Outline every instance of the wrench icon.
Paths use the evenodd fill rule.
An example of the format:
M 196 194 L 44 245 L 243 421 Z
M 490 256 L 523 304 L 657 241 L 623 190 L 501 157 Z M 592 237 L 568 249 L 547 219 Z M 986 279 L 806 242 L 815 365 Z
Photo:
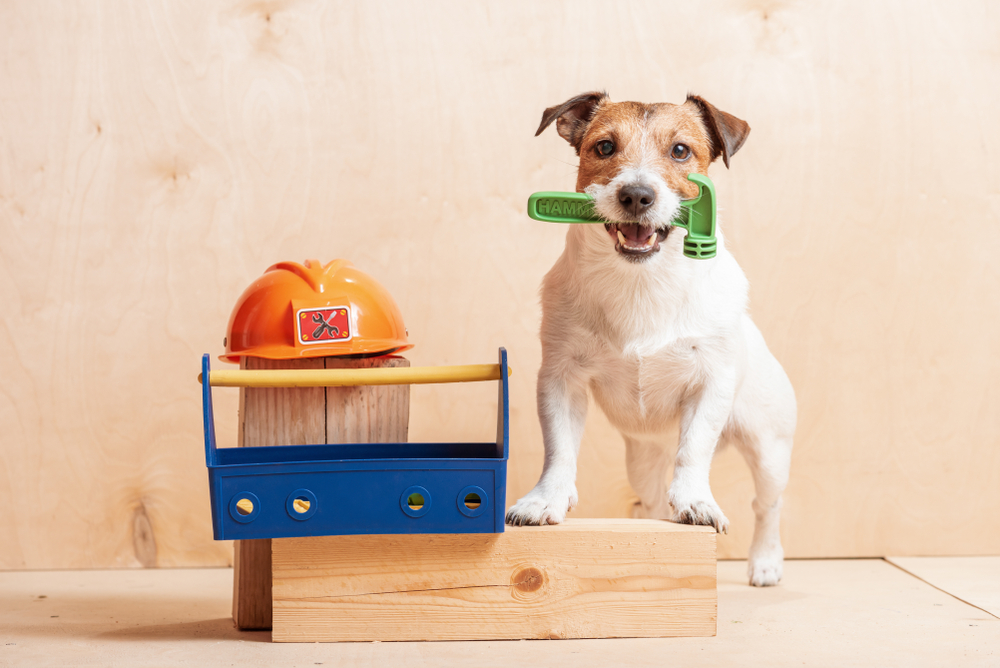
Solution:
M 340 333 L 338 328 L 332 325 L 326 320 L 320 312 L 314 312 L 311 320 L 319 326 L 312 333 L 313 339 L 318 339 L 328 332 L 331 338 L 339 338 Z M 331 314 L 331 318 L 336 314 Z

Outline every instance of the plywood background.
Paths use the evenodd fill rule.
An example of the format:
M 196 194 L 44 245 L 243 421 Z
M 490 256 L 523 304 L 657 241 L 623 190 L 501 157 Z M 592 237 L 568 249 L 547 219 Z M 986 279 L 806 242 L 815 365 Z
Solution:
M 754 132 L 728 171 L 714 167 L 728 240 L 751 280 L 754 317 L 799 391 L 800 423 L 782 533 L 789 556 L 1000 553 L 1000 124 L 1000 12 L 992 2 L 863 2 L 419 2 L 48 2 L 19 0 L 0 6 L 0 569 L 227 564 L 231 548 L 211 541 L 196 372 L 201 352 L 219 353 L 230 308 L 244 287 L 274 261 L 345 257 L 384 282 L 400 304 L 416 347 L 408 355 L 414 364 L 488 363 L 505 344 L 514 368 L 509 501 L 529 490 L 541 468 L 541 444 L 534 405 L 540 279 L 561 251 L 564 229 L 528 221 L 522 210 L 531 191 L 573 187 L 573 154 L 554 132 L 532 138 L 542 109 L 584 90 L 607 88 L 615 99 L 680 102 L 689 89 L 750 122 Z M 632 503 L 620 438 L 593 409 L 583 444 L 578 516 L 626 516 Z M 491 438 L 495 389 L 415 388 L 411 438 Z M 744 555 L 751 531 L 751 482 L 744 464 L 728 451 L 716 460 L 712 486 L 733 527 L 719 543 L 723 556 Z M 237 393 L 219 390 L 220 439 L 235 442 Z

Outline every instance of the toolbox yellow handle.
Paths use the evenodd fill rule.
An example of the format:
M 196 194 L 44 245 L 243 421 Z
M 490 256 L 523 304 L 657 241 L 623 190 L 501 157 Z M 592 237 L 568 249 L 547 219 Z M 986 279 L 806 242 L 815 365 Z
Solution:
M 237 370 L 210 371 L 209 384 L 214 387 L 248 387 L 267 388 L 290 387 L 326 387 L 372 385 L 392 385 L 470 382 L 497 380 L 501 378 L 500 364 L 480 364 L 474 365 L 398 368 L 344 369 Z M 512 370 L 508 367 L 508 376 L 512 375 Z M 202 383 L 202 373 L 197 378 Z

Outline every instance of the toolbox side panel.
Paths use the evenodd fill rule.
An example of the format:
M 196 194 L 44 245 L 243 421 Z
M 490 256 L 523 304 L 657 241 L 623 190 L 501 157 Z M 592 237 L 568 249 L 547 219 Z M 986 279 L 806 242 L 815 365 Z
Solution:
M 496 527 L 496 504 L 500 505 L 500 518 L 505 500 L 505 462 L 456 462 L 451 466 L 396 460 L 379 464 L 352 462 L 316 462 L 310 470 L 261 472 L 261 466 L 216 468 L 219 495 L 212 504 L 221 515 L 221 533 L 216 531 L 216 539 L 244 539 L 356 534 L 431 533 L 494 533 L 503 531 L 503 523 Z M 240 514 L 234 505 L 243 497 L 253 499 L 253 516 Z M 414 491 L 424 498 L 423 505 L 410 506 L 406 501 Z M 293 501 L 296 494 L 301 497 L 298 509 L 309 506 L 306 512 L 297 512 Z

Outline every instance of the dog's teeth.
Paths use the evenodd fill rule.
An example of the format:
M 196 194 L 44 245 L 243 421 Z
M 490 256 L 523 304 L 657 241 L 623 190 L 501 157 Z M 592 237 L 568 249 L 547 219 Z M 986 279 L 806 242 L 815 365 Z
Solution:
M 617 232 L 619 243 L 624 246 L 628 244 L 626 244 L 626 239 L 620 230 Z
M 648 239 L 645 244 L 647 246 L 651 247 L 655 243 L 657 236 L 655 232 L 648 238 Z

